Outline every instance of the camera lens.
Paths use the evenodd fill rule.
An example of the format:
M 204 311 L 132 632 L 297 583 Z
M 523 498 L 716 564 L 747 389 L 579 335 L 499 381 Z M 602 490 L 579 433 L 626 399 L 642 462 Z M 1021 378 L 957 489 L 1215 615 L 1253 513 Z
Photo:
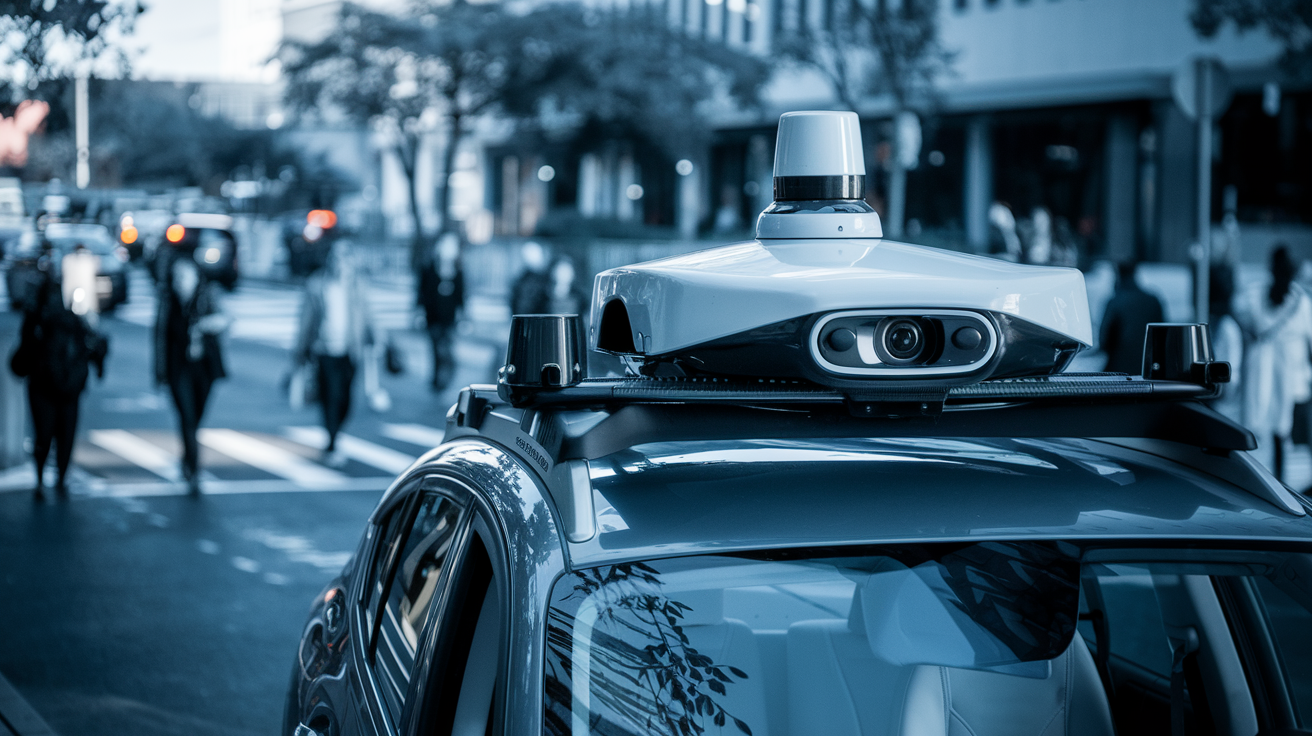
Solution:
M 924 334 L 920 326 L 911 320 L 903 319 L 892 323 L 884 331 L 884 345 L 890 356 L 899 361 L 909 361 L 914 359 L 923 351 L 925 342 Z

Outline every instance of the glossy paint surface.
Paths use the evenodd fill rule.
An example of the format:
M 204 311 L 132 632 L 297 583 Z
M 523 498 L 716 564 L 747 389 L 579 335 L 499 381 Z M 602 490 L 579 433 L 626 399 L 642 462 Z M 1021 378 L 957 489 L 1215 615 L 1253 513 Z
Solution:
M 1001 539 L 1243 539 L 1312 542 L 1312 517 L 1292 515 L 1228 482 L 1162 458 L 1092 440 L 869 439 L 865 440 L 652 443 L 590 462 L 599 531 L 594 540 L 569 546 L 570 566 L 579 567 L 628 560 L 737 550 L 854 544 Z
M 442 457 L 440 463 L 429 467 L 426 471 L 452 475 L 467 481 L 483 503 L 490 507 L 500 527 L 508 566 L 510 602 L 503 642 L 507 653 L 505 691 L 505 734 L 541 733 L 545 629 L 545 611 L 552 583 L 564 569 L 561 540 L 552 509 L 532 475 L 514 458 L 500 449 L 481 442 L 455 442 Z
M 867 308 L 964 308 L 1007 313 L 1089 345 L 1093 342 L 1084 276 L 1076 269 L 1020 265 L 943 250 L 876 239 L 792 240 L 751 241 L 603 272 L 597 276 L 593 294 L 591 346 L 595 347 L 602 308 L 615 297 L 624 301 L 639 352 L 658 355 L 788 319 L 833 310 Z

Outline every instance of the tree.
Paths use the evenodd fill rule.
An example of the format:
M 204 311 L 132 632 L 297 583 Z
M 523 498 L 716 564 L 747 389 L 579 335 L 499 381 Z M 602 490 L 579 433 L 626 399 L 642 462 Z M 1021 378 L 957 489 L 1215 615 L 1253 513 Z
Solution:
M 806 23 L 782 39 L 780 50 L 784 56 L 819 71 L 831 85 L 840 105 L 855 112 L 860 99 L 871 93 L 888 95 L 892 104 L 895 124 L 908 113 L 935 104 L 935 80 L 949 68 L 954 55 L 941 46 L 938 29 L 939 0 L 869 0 L 852 0 L 847 3 L 835 3 L 833 15 L 818 29 Z M 899 150 L 900 137 L 895 131 L 889 163 L 889 200 L 884 224 L 889 235 L 900 236 L 904 216 L 906 169 L 903 159 L 906 152 Z
M 71 75 L 77 63 L 113 56 L 121 71 L 127 70 L 127 60 L 113 44 L 114 34 L 130 32 L 133 20 L 142 10 L 137 3 L 112 3 L 107 0 L 0 0 L 0 70 L 0 100 L 14 105 L 31 95 L 43 82 Z
M 444 5 L 423 4 L 401 17 L 346 4 L 335 31 L 317 44 L 289 44 L 284 53 L 289 102 L 303 113 L 336 109 L 357 123 L 380 125 L 394 134 L 394 150 L 409 180 L 411 209 L 416 225 L 413 258 L 417 265 L 427 236 L 422 232 L 415 174 L 422 137 L 441 121 L 446 131 L 439 182 L 439 205 L 443 229 L 453 228 L 448 182 L 458 145 L 474 119 L 494 114 L 539 126 L 563 120 L 576 127 L 589 120 L 630 124 L 673 153 L 704 139 L 705 129 L 694 111 L 722 90 L 738 101 L 752 100 L 769 72 L 764 61 L 676 31 L 648 9 L 601 12 L 563 3 L 544 4 L 526 13 L 514 12 L 501 3 L 472 3 L 459 0 Z
M 423 229 L 416 176 L 422 140 L 442 119 L 446 134 L 439 183 L 439 208 L 442 230 L 451 230 L 449 179 L 458 146 L 472 119 L 496 110 L 511 87 L 525 91 L 530 86 L 510 79 L 509 69 L 527 70 L 527 64 L 513 62 L 507 57 L 524 52 L 514 44 L 520 23 L 499 4 L 471 4 L 459 0 L 442 6 L 421 5 L 402 17 L 374 11 L 349 3 L 343 6 L 336 29 L 318 44 L 288 44 L 284 51 L 289 103 L 302 113 L 335 108 L 355 122 L 380 127 L 393 138 L 392 148 L 405 172 L 415 230 L 412 248 L 412 264 L 418 266 L 428 239 Z
M 1293 79 L 1300 82 L 1312 81 L 1312 3 L 1307 0 L 1196 0 L 1189 18 L 1200 35 L 1206 38 L 1213 37 L 1226 23 L 1233 23 L 1241 33 L 1260 26 L 1283 44 L 1284 50 L 1280 61 L 1282 69 Z
M 606 128 L 630 131 L 654 143 L 672 157 L 681 157 L 704 144 L 710 133 L 702 112 L 712 102 L 725 99 L 741 107 L 752 106 L 771 71 L 767 62 L 718 42 L 690 35 L 675 27 L 649 5 L 606 11 L 585 8 L 575 4 L 548 4 L 525 18 L 533 47 L 549 66 L 536 78 L 518 74 L 515 78 L 538 87 L 534 95 L 516 95 L 517 100 L 531 100 L 535 111 L 511 107 L 524 119 L 565 116 L 580 127 L 591 121 Z M 530 55 L 521 59 L 528 63 L 541 63 Z

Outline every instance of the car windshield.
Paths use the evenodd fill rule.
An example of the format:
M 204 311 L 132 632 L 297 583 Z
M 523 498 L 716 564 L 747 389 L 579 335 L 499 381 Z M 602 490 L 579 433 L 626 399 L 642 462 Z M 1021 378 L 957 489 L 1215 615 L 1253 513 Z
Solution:
M 1156 551 L 1143 563 L 1134 552 L 1107 553 L 1099 563 L 1066 543 L 1000 543 L 882 548 L 864 556 L 829 557 L 782 553 L 750 557 L 696 557 L 597 567 L 566 574 L 556 583 L 548 616 L 545 709 L 546 734 L 891 734 L 929 698 L 962 699 L 961 712 L 992 698 L 1048 703 L 1060 692 L 1083 702 L 1101 703 L 1110 730 L 1111 717 L 1103 682 L 1141 676 L 1152 682 L 1170 682 L 1174 641 L 1168 634 L 1191 622 L 1178 594 L 1193 578 L 1247 581 L 1285 642 L 1293 694 L 1302 704 L 1312 693 L 1307 630 L 1309 594 L 1274 571 L 1309 564 L 1307 556 L 1228 552 L 1221 560 L 1194 549 L 1173 556 Z M 1041 706 L 1005 715 L 982 705 L 986 719 L 1051 718 Z M 1094 665 L 1098 643 L 1110 641 L 1110 657 Z
M 98 256 L 107 256 L 114 250 L 114 244 L 104 232 L 97 232 L 91 231 L 84 234 L 70 235 L 55 237 L 46 237 L 54 248 L 61 253 L 69 253 L 79 245 L 84 245 L 90 251 Z

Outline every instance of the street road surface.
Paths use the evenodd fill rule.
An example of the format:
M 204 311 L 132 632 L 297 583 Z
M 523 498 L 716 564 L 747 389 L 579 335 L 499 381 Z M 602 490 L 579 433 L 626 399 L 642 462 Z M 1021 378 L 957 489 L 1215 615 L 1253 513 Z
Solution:
M 404 284 L 382 285 L 369 291 L 378 326 L 391 331 L 408 367 L 406 374 L 382 378 L 394 405 L 385 413 L 372 412 L 360 392 L 338 445 L 348 460 L 341 468 L 324 464 L 317 405 L 292 412 L 282 387 L 300 294 L 278 286 L 246 286 L 226 298 L 225 307 L 236 319 L 224 353 L 229 377 L 216 385 L 201 433 L 204 496 L 189 498 L 178 481 L 179 444 L 169 396 L 151 385 L 150 326 L 155 318 L 151 284 L 137 273 L 130 303 L 101 322 L 112 341 L 105 382 L 93 381 L 85 395 L 70 498 L 33 503 L 31 464 L 0 474 L 0 670 L 59 735 L 270 734 L 277 731 L 297 641 L 309 603 L 353 552 L 368 515 L 390 478 L 441 439 L 444 416 L 457 386 L 490 380 L 508 318 L 503 307 L 487 300 L 470 305 L 475 328 L 456 345 L 460 366 L 454 387 L 441 395 L 430 393 L 426 335 L 412 329 L 412 290 Z M 17 330 L 17 315 L 2 314 L 0 329 Z

